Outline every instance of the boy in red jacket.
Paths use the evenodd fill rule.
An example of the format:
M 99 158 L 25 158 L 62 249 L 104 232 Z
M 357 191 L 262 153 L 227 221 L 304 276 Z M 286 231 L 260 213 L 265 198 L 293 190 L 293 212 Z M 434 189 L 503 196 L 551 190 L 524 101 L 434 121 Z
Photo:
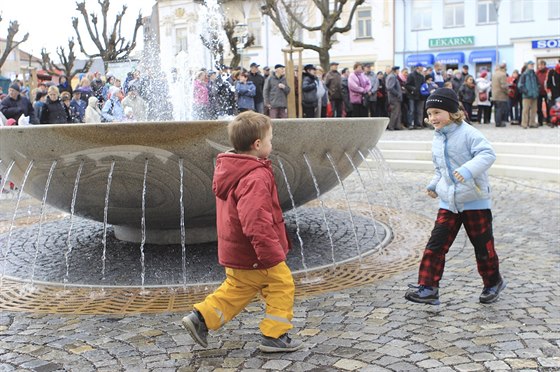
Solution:
M 216 207 L 219 263 L 225 267 L 227 277 L 220 287 L 201 302 L 194 305 L 194 310 L 181 320 L 183 325 L 198 344 L 206 348 L 208 329 L 217 330 L 243 310 L 252 300 L 259 292 L 266 304 L 266 314 L 259 326 L 263 336 L 259 349 L 264 352 L 286 352 L 295 351 L 303 347 L 303 342 L 290 339 L 287 332 L 292 328 L 293 307 L 295 287 L 291 272 L 285 262 L 287 252 L 290 248 L 271 164 L 268 158 L 272 150 L 272 123 L 268 117 L 251 111 L 240 113 L 228 126 L 228 134 L 235 151 L 218 154 L 213 182 L 213 190 L 216 196 Z

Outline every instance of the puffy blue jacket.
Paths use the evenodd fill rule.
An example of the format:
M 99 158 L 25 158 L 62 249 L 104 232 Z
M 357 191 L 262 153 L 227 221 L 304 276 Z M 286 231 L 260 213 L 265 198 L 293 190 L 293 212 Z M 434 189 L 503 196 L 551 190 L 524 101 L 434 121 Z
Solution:
M 494 162 L 496 157 L 494 150 L 482 133 L 465 122 L 458 124 L 454 123 L 435 131 L 432 146 L 432 158 L 435 169 L 435 174 L 426 189 L 436 192 L 440 199 L 440 208 L 446 209 L 456 213 L 466 210 L 491 209 L 490 188 L 487 171 Z M 466 179 L 462 184 L 453 175 L 453 171 L 457 171 Z
M 236 84 L 236 92 L 238 97 L 237 99 L 238 109 L 244 109 L 255 110 L 254 99 L 256 92 L 256 87 L 252 81 L 248 81 L 244 84 L 238 81 Z

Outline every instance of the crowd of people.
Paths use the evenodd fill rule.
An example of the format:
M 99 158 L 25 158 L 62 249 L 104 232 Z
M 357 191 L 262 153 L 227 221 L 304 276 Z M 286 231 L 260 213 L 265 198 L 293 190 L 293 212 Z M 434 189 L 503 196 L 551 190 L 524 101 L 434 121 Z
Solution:
M 339 69 L 339 63 L 332 61 L 326 73 L 321 66 L 310 64 L 303 66 L 301 83 L 296 72 L 293 78 L 288 78 L 284 64 L 276 64 L 273 69 L 251 63 L 248 70 L 242 67 L 231 68 L 226 66 L 216 70 L 202 69 L 194 74 L 192 117 L 197 120 L 208 120 L 234 116 L 243 111 L 253 111 L 277 118 L 287 118 L 288 94 L 299 84 L 296 95 L 301 94 L 302 112 L 296 115 L 306 118 L 331 117 L 391 117 L 387 130 L 421 129 L 426 127 L 425 101 L 434 90 L 441 87 L 453 89 L 459 97 L 461 109 L 465 112 L 468 121 L 489 124 L 493 110 L 495 126 L 502 127 L 507 122 L 527 128 L 546 124 L 553 126 L 560 124 L 560 102 L 556 102 L 560 94 L 560 60 L 554 69 L 549 69 L 544 61 L 540 61 L 537 70 L 533 61 L 528 61 L 520 71 L 514 70 L 508 75 L 506 63 L 499 64 L 493 72 L 483 69 L 472 75 L 467 64 L 460 70 L 446 70 L 440 62 L 430 66 L 418 64 L 410 69 L 386 66 L 385 71 L 374 72 L 372 64 L 355 63 L 352 67 Z M 61 76 L 58 84 L 40 83 L 38 87 L 31 91 L 16 80 L 11 84 L 7 95 L 0 101 L 0 111 L 10 124 L 17 123 L 20 116 L 25 116 L 30 124 L 125 122 L 172 119 L 172 109 L 167 98 L 171 94 L 167 83 L 151 84 L 151 78 L 141 78 L 139 69 L 129 73 L 123 83 L 111 74 L 90 73 L 82 78 L 74 89 L 65 76 Z M 160 107 L 152 107 L 154 102 L 158 102 Z M 154 93 L 157 99 L 149 99 Z

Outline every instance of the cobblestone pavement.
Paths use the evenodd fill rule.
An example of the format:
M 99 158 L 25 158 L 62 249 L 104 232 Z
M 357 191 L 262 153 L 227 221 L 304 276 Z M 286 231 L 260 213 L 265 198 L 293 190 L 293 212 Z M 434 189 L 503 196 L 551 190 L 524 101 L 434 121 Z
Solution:
M 208 349 L 200 349 L 180 326 L 181 313 L 127 316 L 97 316 L 51 315 L 10 312 L 0 313 L 0 371 L 271 371 L 276 370 L 299 371 L 502 371 L 560 371 L 560 184 L 528 180 L 492 177 L 494 192 L 494 232 L 502 273 L 508 284 L 499 301 L 487 306 L 477 302 L 482 283 L 477 273 L 472 247 L 463 231 L 451 249 L 440 292 L 443 305 L 433 306 L 408 303 L 403 297 L 407 284 L 416 282 L 417 266 L 373 284 L 295 300 L 294 333 L 308 345 L 304 350 L 289 354 L 266 355 L 255 349 L 259 342 L 258 325 L 263 313 L 262 304 L 254 303 L 221 330 L 210 334 Z M 437 204 L 423 195 L 423 188 L 432 173 L 399 171 L 394 174 L 397 184 L 391 185 L 405 197 L 400 203 L 409 209 L 431 218 L 435 217 Z M 489 128 L 484 130 L 492 141 L 531 141 L 558 144 L 558 138 L 547 134 L 556 129 L 544 128 L 522 131 L 515 128 Z M 383 139 L 411 140 L 429 130 L 388 134 Z M 542 138 L 532 133 L 543 133 Z M 502 137 L 496 132 L 508 133 Z

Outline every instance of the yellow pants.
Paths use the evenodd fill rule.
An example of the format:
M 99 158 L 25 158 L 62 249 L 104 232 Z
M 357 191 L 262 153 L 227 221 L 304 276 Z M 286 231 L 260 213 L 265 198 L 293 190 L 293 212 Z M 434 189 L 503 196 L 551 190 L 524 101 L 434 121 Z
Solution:
M 232 319 L 250 303 L 256 294 L 260 293 L 266 304 L 265 316 L 260 325 L 260 329 L 263 335 L 270 337 L 277 338 L 292 328 L 291 320 L 293 316 L 293 307 L 295 288 L 292 273 L 284 261 L 273 267 L 265 270 L 246 270 L 226 268 L 226 280 L 213 293 L 206 297 L 203 302 L 195 304 L 194 308 L 200 312 L 204 318 L 207 328 L 215 331 Z

